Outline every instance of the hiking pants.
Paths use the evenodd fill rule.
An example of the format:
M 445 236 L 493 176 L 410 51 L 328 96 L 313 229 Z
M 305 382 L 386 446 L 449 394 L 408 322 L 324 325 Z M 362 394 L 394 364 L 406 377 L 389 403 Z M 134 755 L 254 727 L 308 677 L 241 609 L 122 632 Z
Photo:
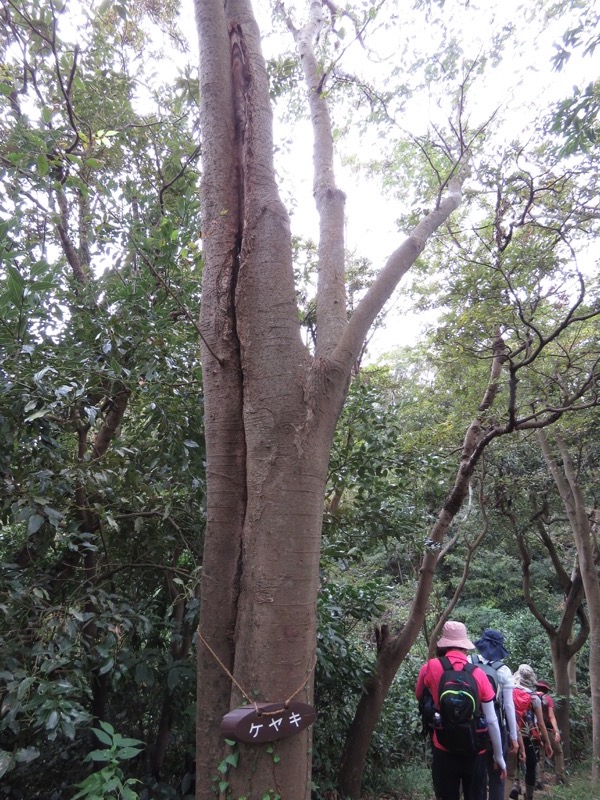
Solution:
M 505 782 L 500 776 L 500 770 L 496 767 L 492 751 L 488 748 L 486 755 L 486 772 L 477 796 L 477 800 L 504 800 Z M 507 736 L 505 728 L 501 724 L 500 729 L 503 754 L 507 763 Z
M 534 794 L 536 779 L 537 756 L 532 737 L 523 735 L 523 740 L 525 751 L 525 763 L 524 767 L 525 779 L 525 794 L 526 800 L 532 800 Z M 508 780 L 506 781 L 505 796 L 507 797 L 514 784 L 514 780 L 522 778 L 523 772 L 523 765 L 518 762 L 516 754 L 509 754 L 508 759 Z
M 554 762 L 554 766 L 556 781 L 558 783 L 564 783 L 566 779 L 565 771 L 563 747 L 562 746 L 562 742 L 555 741 L 553 732 L 550 732 L 550 740 L 552 745 Z
M 525 783 L 525 792 L 526 800 L 532 800 L 534 794 L 536 779 L 537 756 L 533 741 L 530 736 L 523 736 L 523 741 L 525 749 L 525 762 L 524 766 L 519 762 L 516 754 L 509 753 L 507 758 L 508 772 L 508 777 L 505 787 L 505 797 L 507 799 L 516 779 L 522 780 L 524 771 Z
M 433 783 L 436 796 L 440 800 L 461 800 L 461 787 L 464 794 L 464 800 L 479 800 L 481 788 L 485 783 L 486 761 L 486 752 L 475 755 L 463 756 L 450 753 L 433 746 L 432 773 Z
M 565 784 L 566 778 L 562 742 L 555 741 L 554 732 L 549 729 L 549 734 L 553 752 L 553 763 L 555 775 L 556 784 Z M 538 770 L 540 769 L 540 765 L 539 761 L 544 761 L 540 751 L 540 758 L 538 762 Z M 540 772 L 538 772 L 537 774 L 539 779 Z
M 533 739 L 529 736 L 523 736 L 523 740 L 525 748 L 525 753 L 526 757 L 525 762 L 525 787 L 527 800 L 532 800 L 535 788 L 536 778 L 537 757 Z
M 477 800 L 504 800 L 505 781 L 501 779 L 501 773 L 494 760 L 492 752 L 486 752 L 486 773 L 480 790 L 477 796 Z

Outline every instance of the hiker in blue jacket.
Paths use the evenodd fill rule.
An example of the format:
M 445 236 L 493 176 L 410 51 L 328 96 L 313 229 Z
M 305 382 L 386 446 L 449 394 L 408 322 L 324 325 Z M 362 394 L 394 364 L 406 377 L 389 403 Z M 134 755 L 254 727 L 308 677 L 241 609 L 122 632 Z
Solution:
M 499 720 L 504 757 L 508 752 L 517 753 L 519 748 L 513 693 L 514 686 L 512 671 L 503 661 L 509 654 L 504 645 L 504 635 L 499 631 L 487 627 L 475 644 L 478 654 L 471 656 L 471 662 L 483 668 L 496 692 L 496 706 L 501 714 Z M 504 800 L 505 781 L 502 773 L 495 767 L 492 753 L 488 751 L 487 762 L 487 800 Z M 486 800 L 486 787 L 484 782 L 477 800 Z

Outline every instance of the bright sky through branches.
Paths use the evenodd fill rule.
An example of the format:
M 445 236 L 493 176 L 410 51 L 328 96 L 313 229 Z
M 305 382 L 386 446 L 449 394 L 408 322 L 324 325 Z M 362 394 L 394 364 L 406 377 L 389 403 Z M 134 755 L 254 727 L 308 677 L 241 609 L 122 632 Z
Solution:
M 400 242 L 405 231 L 397 222 L 416 205 L 409 185 L 390 180 L 389 167 L 395 147 L 408 136 L 425 136 L 446 125 L 453 114 L 454 95 L 470 68 L 474 71 L 465 92 L 465 118 L 474 130 L 494 118 L 490 136 L 498 150 L 516 138 L 525 143 L 553 103 L 570 95 L 574 84 L 585 85 L 593 76 L 592 59 L 574 55 L 561 73 L 552 70 L 552 55 L 565 30 L 578 16 L 546 18 L 543 3 L 526 0 L 448 0 L 421 4 L 416 12 L 406 0 L 389 0 L 383 3 L 365 3 L 362 10 L 377 7 L 381 9 L 375 19 L 367 24 L 359 42 L 350 19 L 342 14 L 332 20 L 326 11 L 326 30 L 331 30 L 336 49 L 323 47 L 322 58 L 331 75 L 351 75 L 383 91 L 398 86 L 398 94 L 385 105 L 392 121 L 386 128 L 367 124 L 368 101 L 357 92 L 332 108 L 338 140 L 337 183 L 347 195 L 347 249 L 358 258 L 367 258 L 377 271 Z M 284 201 L 291 212 L 293 234 L 317 241 L 318 219 L 312 195 L 312 130 L 306 111 L 300 110 L 300 103 L 286 97 L 274 103 L 276 164 Z M 263 48 L 267 60 L 294 54 L 294 42 L 282 22 L 275 19 L 270 2 L 257 0 L 254 5 L 263 38 Z M 384 335 L 378 334 L 372 348 L 375 352 L 411 339 L 411 323 L 405 319 L 401 327 L 389 322 Z M 284 1 L 283 5 L 298 26 L 303 23 L 308 6 L 306 0 Z M 192 50 L 196 51 L 192 2 L 184 0 L 185 30 L 189 31 Z M 324 88 L 335 91 L 332 77 Z

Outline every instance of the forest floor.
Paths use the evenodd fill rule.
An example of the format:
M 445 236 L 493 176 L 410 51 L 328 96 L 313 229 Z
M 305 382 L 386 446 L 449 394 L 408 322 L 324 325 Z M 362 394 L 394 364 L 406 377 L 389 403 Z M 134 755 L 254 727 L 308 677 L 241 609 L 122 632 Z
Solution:
M 541 772 L 542 789 L 536 789 L 534 796 L 534 800 L 549 800 L 554 797 L 554 791 L 556 787 L 554 772 L 551 770 Z M 430 796 L 426 797 L 420 792 L 416 795 L 395 792 L 379 795 L 376 800 L 436 800 L 432 791 Z M 521 785 L 521 793 L 518 800 L 525 800 L 525 790 L 524 783 L 522 780 Z M 371 795 L 363 800 L 373 800 Z

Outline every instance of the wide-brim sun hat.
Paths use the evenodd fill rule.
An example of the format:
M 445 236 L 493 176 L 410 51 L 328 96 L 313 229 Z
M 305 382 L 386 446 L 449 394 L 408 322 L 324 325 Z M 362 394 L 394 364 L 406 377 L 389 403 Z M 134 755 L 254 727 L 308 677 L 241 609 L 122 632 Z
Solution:
M 544 693 L 552 691 L 550 686 L 546 681 L 538 679 L 536 682 L 536 690 L 546 692 Z
M 507 657 L 509 653 L 504 646 L 504 636 L 499 630 L 486 628 L 483 632 L 481 637 L 475 641 L 475 647 L 482 657 L 490 661 L 501 660 Z
M 437 643 L 437 647 L 444 648 L 454 647 L 460 649 L 471 650 L 475 649 L 475 646 L 468 637 L 466 627 L 463 623 L 456 621 L 447 621 L 443 627 L 442 634 Z
M 513 679 L 515 687 L 526 689 L 531 691 L 535 691 L 537 679 L 533 668 L 529 665 L 525 664 L 521 664 L 516 672 L 514 674 Z

